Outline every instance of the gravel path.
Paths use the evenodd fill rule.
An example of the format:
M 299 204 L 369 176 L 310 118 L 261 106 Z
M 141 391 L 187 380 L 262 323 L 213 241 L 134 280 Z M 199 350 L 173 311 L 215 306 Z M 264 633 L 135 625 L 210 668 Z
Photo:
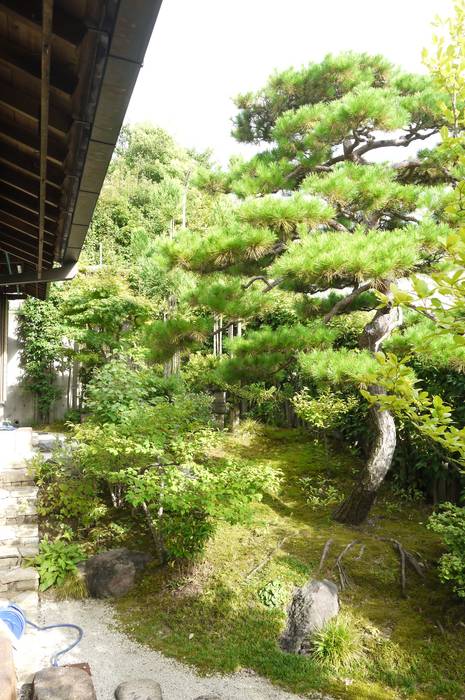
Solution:
M 103 601 L 42 602 L 39 624 L 52 624 L 56 622 L 71 622 L 83 627 L 85 635 L 80 645 L 65 657 L 64 663 L 69 663 L 86 661 L 90 663 L 98 700 L 111 700 L 114 696 L 114 690 L 122 681 L 151 678 L 161 683 L 164 700 L 192 700 L 200 695 L 217 693 L 224 700 L 298 700 L 302 697 L 275 688 L 265 680 L 248 671 L 225 676 L 201 677 L 191 668 L 134 642 L 124 634 L 117 631 L 111 607 Z M 17 666 L 21 681 L 29 680 L 30 674 L 42 667 L 48 666 L 51 653 L 65 646 L 73 632 L 54 630 L 40 633 L 28 630 L 17 652 Z M 317 693 L 307 697 L 332 700 L 326 696 Z

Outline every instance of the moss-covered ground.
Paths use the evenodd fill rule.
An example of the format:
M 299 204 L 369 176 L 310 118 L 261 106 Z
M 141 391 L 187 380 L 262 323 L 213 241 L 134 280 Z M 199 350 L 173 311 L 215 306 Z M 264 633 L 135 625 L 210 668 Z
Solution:
M 312 477 L 312 484 L 329 483 L 341 493 L 347 490 L 358 466 L 357 459 L 342 448 L 327 448 L 297 430 L 261 429 L 243 430 L 227 439 L 223 449 L 229 453 L 260 463 L 270 463 L 284 475 L 279 493 L 266 495 L 263 501 L 253 505 L 248 525 L 222 526 L 207 547 L 204 560 L 188 572 L 152 568 L 132 592 L 116 604 L 120 624 L 130 636 L 147 645 L 196 666 L 200 672 L 228 672 L 250 668 L 285 688 L 303 694 L 316 690 L 324 691 L 336 698 L 383 700 L 408 697 L 420 700 L 465 698 L 465 609 L 437 579 L 435 564 L 442 551 L 438 539 L 424 527 L 430 511 L 424 503 L 412 502 L 386 488 L 366 525 L 355 529 L 335 523 L 331 518 L 332 504 L 310 503 L 302 478 Z M 275 643 L 284 623 L 286 603 L 294 587 L 315 576 L 339 580 L 334 566 L 337 555 L 352 540 L 358 540 L 344 559 L 351 585 L 340 593 L 341 607 L 362 631 L 363 647 L 356 663 L 337 672 L 330 664 L 320 665 L 312 657 L 283 654 Z M 424 579 L 411 570 L 407 570 L 407 596 L 401 594 L 398 552 L 382 538 L 396 538 L 425 565 Z M 333 541 L 322 572 L 316 573 L 324 545 L 330 537 Z M 252 569 L 266 561 L 256 572 Z

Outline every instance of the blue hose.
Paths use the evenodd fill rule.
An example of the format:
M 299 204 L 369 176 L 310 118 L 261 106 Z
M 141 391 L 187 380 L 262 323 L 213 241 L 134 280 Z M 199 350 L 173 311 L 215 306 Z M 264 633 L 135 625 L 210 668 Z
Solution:
M 76 630 L 78 634 L 77 639 L 63 650 L 54 653 L 50 658 L 51 666 L 58 667 L 58 659 L 62 656 L 70 651 L 79 644 L 83 637 L 84 632 L 83 632 L 82 628 L 77 625 L 69 623 L 62 623 L 49 625 L 41 627 L 26 619 L 26 624 L 39 631 L 44 631 L 57 628 L 67 628 Z
M 22 636 L 24 632 L 26 624 L 39 631 L 45 631 L 57 628 L 69 628 L 77 631 L 78 635 L 76 640 L 64 649 L 53 654 L 50 659 L 50 662 L 53 667 L 57 667 L 59 658 L 73 649 L 82 640 L 84 632 L 78 625 L 67 623 L 61 623 L 44 626 L 39 626 L 29 620 L 27 620 L 23 611 L 19 606 L 13 603 L 9 603 L 6 608 L 0 608 L 0 621 L 4 622 L 14 636 L 19 640 Z

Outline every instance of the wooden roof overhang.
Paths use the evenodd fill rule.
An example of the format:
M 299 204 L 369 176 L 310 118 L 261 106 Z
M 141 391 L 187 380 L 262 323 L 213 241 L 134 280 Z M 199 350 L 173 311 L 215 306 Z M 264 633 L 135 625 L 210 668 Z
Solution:
M 30 294 L 44 298 L 48 281 L 71 278 L 80 253 L 154 25 L 162 0 L 0 0 L 0 291 L 12 295 Z

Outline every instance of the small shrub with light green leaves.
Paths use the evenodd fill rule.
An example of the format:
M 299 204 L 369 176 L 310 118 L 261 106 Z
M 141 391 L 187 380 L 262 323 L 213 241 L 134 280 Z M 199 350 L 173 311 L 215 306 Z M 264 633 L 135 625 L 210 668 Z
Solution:
M 40 544 L 39 553 L 34 559 L 33 564 L 38 570 L 40 579 L 40 583 L 39 587 L 41 591 L 47 590 L 53 586 L 61 586 L 70 575 L 75 575 L 77 571 L 77 564 L 85 559 L 81 547 L 64 539 L 59 539 L 53 542 L 45 537 Z
M 276 579 L 270 581 L 258 591 L 258 599 L 266 608 L 276 608 L 280 607 L 285 603 L 286 597 L 286 589 L 281 581 Z
M 319 473 L 316 477 L 312 476 L 300 477 L 299 484 L 302 489 L 306 501 L 309 505 L 316 506 L 327 506 L 337 503 L 341 500 L 342 495 L 335 482 L 328 478 L 321 477 Z
M 465 507 L 459 507 L 450 503 L 446 503 L 435 513 L 429 518 L 428 528 L 440 535 L 448 551 L 442 555 L 439 561 L 439 576 L 443 582 L 451 584 L 454 591 L 458 597 L 465 599 Z

